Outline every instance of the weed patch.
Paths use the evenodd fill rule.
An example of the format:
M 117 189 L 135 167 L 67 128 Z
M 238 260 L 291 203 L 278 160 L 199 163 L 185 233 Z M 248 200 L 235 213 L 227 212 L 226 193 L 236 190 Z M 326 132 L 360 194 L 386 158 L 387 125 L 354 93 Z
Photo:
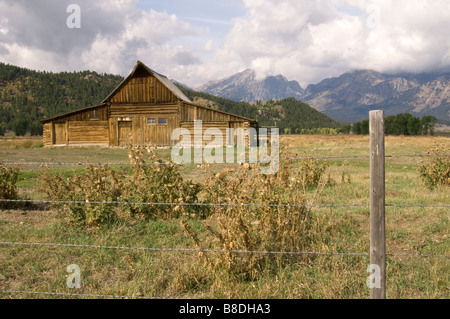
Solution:
M 433 189 L 439 186 L 450 186 L 450 157 L 433 157 L 427 161 L 423 165 L 419 167 L 420 176 L 429 189 Z M 427 151 L 427 154 L 436 155 L 448 154 L 448 149 L 447 151 L 442 147 L 437 147 Z
M 18 167 L 2 165 L 0 163 L 0 199 L 6 199 L 13 200 L 18 198 L 17 185 L 16 185 L 20 171 Z M 12 206 L 8 203 L 0 203 L 0 208 Z
M 312 217 L 311 211 L 307 206 L 306 188 L 320 185 L 325 168 L 321 163 L 308 161 L 293 170 L 291 165 L 285 162 L 280 164 L 277 174 L 261 175 L 259 165 L 242 164 L 238 169 L 227 169 L 211 175 L 206 179 L 204 188 L 205 200 L 209 203 L 216 203 L 225 204 L 211 207 L 212 214 L 217 221 L 217 226 L 205 225 L 210 237 L 202 240 L 192 228 L 189 222 L 189 214 L 184 214 L 183 223 L 187 232 L 191 236 L 198 247 L 203 248 L 207 247 L 227 251 L 292 252 L 305 250 L 312 241 L 313 236 Z M 224 270 L 238 280 L 250 281 L 259 278 L 265 271 L 276 270 L 299 259 L 286 254 L 242 253 L 227 252 L 213 255 L 202 254 L 207 260 L 214 271 Z M 238 205 L 252 203 L 257 205 Z

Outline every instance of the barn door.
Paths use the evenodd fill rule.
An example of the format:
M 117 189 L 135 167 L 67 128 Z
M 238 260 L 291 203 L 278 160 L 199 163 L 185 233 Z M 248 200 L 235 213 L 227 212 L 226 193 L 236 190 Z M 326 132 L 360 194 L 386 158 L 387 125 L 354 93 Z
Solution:
M 178 126 L 178 122 L 176 116 L 169 114 L 160 114 L 156 115 L 150 116 L 146 119 L 145 138 L 145 145 L 154 146 L 169 146 L 174 144 L 171 139 L 172 131 Z
M 55 145 L 62 144 L 66 144 L 67 139 L 66 124 L 64 123 L 54 123 L 54 129 L 53 144 L 57 144 Z
M 168 121 L 167 117 L 159 117 L 157 121 L 158 121 L 157 126 L 157 146 L 167 146 L 171 143 L 169 141 L 170 137 L 170 136 L 168 128 Z
M 132 144 L 132 122 L 130 121 L 119 121 L 118 124 L 118 142 L 119 146 L 128 145 Z

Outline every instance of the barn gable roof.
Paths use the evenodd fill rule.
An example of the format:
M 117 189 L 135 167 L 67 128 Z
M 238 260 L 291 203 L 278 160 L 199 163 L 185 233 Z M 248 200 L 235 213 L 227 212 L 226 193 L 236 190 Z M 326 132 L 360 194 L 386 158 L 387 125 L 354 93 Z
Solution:
M 63 114 L 62 114 L 48 118 L 41 119 L 41 123 L 46 123 L 71 115 L 84 111 L 100 107 L 107 106 L 109 103 L 111 98 L 126 84 L 128 80 L 132 78 L 136 72 L 140 67 L 144 68 L 147 72 L 156 78 L 174 94 L 178 98 L 186 104 L 201 108 L 210 110 L 210 108 L 193 103 L 189 98 L 184 95 L 180 89 L 165 76 L 158 73 L 149 68 L 143 63 L 138 60 L 135 66 L 129 76 L 120 83 L 99 105 L 92 106 L 86 107 Z M 224 114 L 233 116 L 252 123 L 257 123 L 257 121 L 253 119 L 248 118 L 238 115 L 218 110 L 213 111 Z
M 145 64 L 138 60 L 130 75 L 121 82 L 116 89 L 113 90 L 101 103 L 107 103 L 134 75 L 137 70 L 141 67 L 143 68 L 150 74 L 156 78 L 165 86 L 176 96 L 181 100 L 188 103 L 192 103 L 190 99 L 184 95 L 178 87 L 170 81 L 167 77 L 156 72 L 149 68 Z
M 41 119 L 40 122 L 44 124 L 58 119 L 63 118 L 67 116 L 74 115 L 78 113 L 94 109 L 101 107 L 107 106 L 107 104 L 105 103 L 100 103 L 102 104 L 86 107 L 72 111 L 64 113 L 65 114 L 59 114 L 59 115 L 48 118 Z
M 208 107 L 191 102 L 188 102 L 185 104 L 200 108 L 208 110 L 212 110 L 215 112 L 223 114 L 232 116 L 247 121 L 251 123 L 256 123 L 258 122 L 254 119 L 249 118 L 231 113 L 215 109 L 212 109 Z

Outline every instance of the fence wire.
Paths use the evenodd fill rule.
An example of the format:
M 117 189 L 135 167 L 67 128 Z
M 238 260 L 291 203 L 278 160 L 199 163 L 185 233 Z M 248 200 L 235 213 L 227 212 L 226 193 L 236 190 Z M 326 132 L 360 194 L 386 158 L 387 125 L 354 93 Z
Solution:
M 145 206 L 143 205 L 154 206 L 194 206 L 243 207 L 287 207 L 294 208 L 298 207 L 317 208 L 350 207 L 367 207 L 370 205 L 366 203 L 342 204 L 337 203 L 325 204 L 269 204 L 247 203 L 201 203 L 169 202 L 138 202 L 116 201 L 91 201 L 87 200 L 83 201 L 47 200 L 41 200 L 9 199 L 0 199 L 0 202 L 11 203 L 25 203 L 48 204 L 82 204 L 86 205 L 90 204 L 99 205 L 138 205 Z M 433 208 L 450 208 L 450 205 L 433 205 L 411 204 L 385 204 L 386 207 L 410 207 Z
M 334 256 L 370 256 L 370 253 L 350 253 L 328 252 L 316 252 L 312 251 L 298 252 L 265 251 L 239 250 L 225 250 L 213 249 L 179 248 L 166 248 L 144 247 L 135 247 L 113 246 L 89 245 L 71 244 L 49 243 L 35 243 L 13 242 L 0 242 L 0 245 L 19 246 L 41 246 L 60 247 L 81 248 L 104 249 L 127 250 L 135 250 L 157 252 L 186 252 L 203 253 L 207 252 L 212 253 L 231 253 L 254 254 L 279 255 L 311 255 Z M 387 256 L 400 257 L 425 257 L 448 258 L 450 257 L 450 255 L 417 254 L 411 254 L 404 253 L 400 254 L 386 254 Z
M 268 204 L 246 203 L 201 203 L 169 202 L 137 202 L 115 201 L 88 201 L 90 200 L 80 201 L 36 200 L 14 199 L 0 199 L 0 202 L 13 203 L 29 203 L 52 204 L 82 204 L 86 205 L 90 204 L 101 205 L 126 205 L 171 206 L 198 206 L 241 207 L 289 207 L 293 208 L 298 207 L 360 207 L 368 206 L 368 204 L 320 204 Z
M 47 292 L 25 291 L 9 290 L 0 290 L 0 293 L 15 294 L 24 294 L 47 295 L 57 296 L 80 297 L 92 297 L 100 298 L 123 299 L 161 299 L 159 300 L 166 299 L 176 299 L 174 298 L 153 297 L 137 296 L 123 296 L 113 295 L 91 294 L 79 294 L 69 293 Z
M 386 207 L 412 207 L 429 208 L 450 208 L 450 205 L 428 205 L 414 204 L 408 205 L 410 204 L 385 204 Z
M 240 164 L 233 161 L 234 162 L 228 163 L 227 162 L 221 163 L 187 163 L 159 162 L 137 163 L 111 163 L 113 162 L 105 163 L 81 162 L 0 162 L 0 165 L 11 166 L 20 166 L 24 165 L 37 166 L 140 166 L 163 165 L 207 165 L 230 164 Z M 329 156 L 307 157 L 299 157 L 287 158 L 279 159 L 279 161 L 299 161 L 303 160 L 326 159 L 353 159 L 370 158 L 370 155 L 356 155 L 354 156 Z M 450 154 L 402 154 L 398 155 L 385 155 L 385 158 L 408 157 L 450 157 Z
M 290 252 L 268 251 L 237 250 L 229 250 L 207 249 L 185 248 L 161 248 L 139 247 L 108 246 L 94 245 L 63 244 L 53 243 L 34 243 L 12 242 L 0 242 L 0 245 L 44 246 L 63 247 L 82 248 L 105 249 L 128 250 L 135 250 L 157 252 L 190 252 L 199 253 L 203 252 L 216 253 L 232 253 L 255 254 L 280 255 L 316 255 L 339 256 L 369 256 L 369 253 L 344 253 L 322 252 Z

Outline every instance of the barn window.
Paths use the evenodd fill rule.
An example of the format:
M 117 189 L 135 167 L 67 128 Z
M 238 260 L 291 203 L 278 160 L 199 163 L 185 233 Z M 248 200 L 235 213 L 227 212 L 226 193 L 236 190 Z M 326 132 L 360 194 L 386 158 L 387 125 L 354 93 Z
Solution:
M 167 124 L 167 119 L 165 118 L 158 118 L 158 124 Z
M 156 123 L 155 118 L 148 118 L 147 121 L 148 124 L 151 125 Z
M 99 119 L 98 114 L 98 110 L 96 109 L 94 109 L 90 111 L 90 119 L 93 120 L 97 120 Z

